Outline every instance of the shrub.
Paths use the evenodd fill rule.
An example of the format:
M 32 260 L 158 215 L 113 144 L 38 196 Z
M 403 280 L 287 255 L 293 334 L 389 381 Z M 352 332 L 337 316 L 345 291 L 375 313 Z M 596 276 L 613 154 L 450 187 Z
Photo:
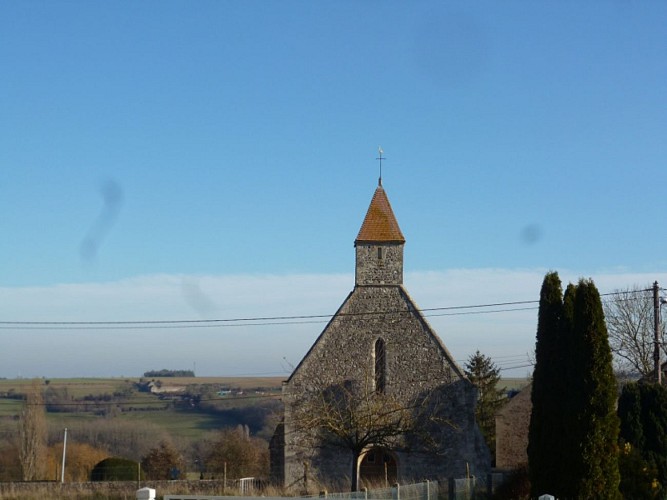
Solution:
M 111 457 L 103 460 L 94 467 L 91 473 L 91 481 L 130 481 L 137 480 L 140 469 L 139 463 L 128 459 L 116 457 Z M 139 479 L 144 479 L 144 475 L 142 471 Z

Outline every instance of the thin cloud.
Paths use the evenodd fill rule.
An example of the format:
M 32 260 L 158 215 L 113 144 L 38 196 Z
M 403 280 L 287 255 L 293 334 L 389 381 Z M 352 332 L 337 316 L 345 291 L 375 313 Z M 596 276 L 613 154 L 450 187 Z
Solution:
M 0 376 L 140 376 L 145 370 L 162 368 L 185 369 L 196 365 L 199 375 L 285 374 L 285 359 L 296 365 L 325 326 L 326 318 L 307 321 L 269 322 L 259 325 L 165 328 L 105 330 L 90 327 L 76 330 L 51 328 L 36 330 L 3 325 L 0 334 L 12 349 L 4 350 L 0 358 Z M 44 287 L 0 288 L 0 315 L 4 321 L 110 321 L 189 320 L 203 317 L 221 319 L 334 314 L 353 286 L 354 278 L 351 274 L 299 275 L 255 275 L 209 276 L 164 275 L 144 276 L 107 283 L 66 284 Z M 450 269 L 452 270 L 406 273 L 405 287 L 422 309 L 531 300 L 538 300 L 541 283 L 547 269 Z M 483 314 L 453 314 L 449 311 L 427 312 L 427 319 L 457 359 L 464 360 L 478 349 L 493 358 L 507 359 L 505 366 L 517 365 L 516 360 L 527 360 L 534 347 L 537 313 L 536 306 L 512 311 Z M 667 274 L 609 272 L 589 275 L 563 269 L 560 274 L 564 284 L 585 277 L 592 277 L 602 293 L 636 284 L 648 285 L 655 281 L 667 283 Z M 184 292 L 183 283 L 196 283 L 198 300 L 205 300 L 205 309 L 192 305 L 193 297 Z M 518 368 L 504 375 L 525 376 L 530 368 Z

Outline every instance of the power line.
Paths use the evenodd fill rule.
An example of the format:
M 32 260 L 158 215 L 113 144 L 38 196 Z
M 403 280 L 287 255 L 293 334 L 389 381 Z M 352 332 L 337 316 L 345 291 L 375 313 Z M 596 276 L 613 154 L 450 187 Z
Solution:
M 182 320 L 80 321 L 0 321 L 0 330 L 115 330 L 203 328 L 222 327 L 271 326 L 313 324 L 321 324 L 330 321 L 335 316 L 329 314 L 311 315 L 268 316 L 229 318 Z M 537 310 L 537 306 L 525 307 L 506 307 L 533 304 L 538 304 L 539 300 L 524 300 L 481 304 L 415 309 L 425 317 L 433 317 L 456 316 L 515 312 Z M 351 313 L 339 313 L 334 315 L 338 318 L 411 313 L 410 309 L 402 310 L 371 311 Z M 618 291 L 601 294 L 602 297 L 617 295 L 625 295 L 651 291 L 652 289 Z M 503 309 L 479 310 L 502 307 Z M 620 300 L 633 300 L 631 297 Z
M 526 307 L 524 308 L 513 308 L 496 310 L 486 311 L 475 311 L 463 312 L 449 313 L 435 314 L 431 314 L 423 315 L 426 317 L 431 317 L 454 316 L 467 315 L 484 314 L 488 314 L 506 312 L 524 311 L 531 310 L 537 310 L 539 307 Z
M 283 316 L 252 317 L 220 319 L 176 320 L 150 320 L 116 321 L 0 321 L 0 325 L 14 326 L 30 325 L 41 326 L 84 326 L 111 325 L 115 326 L 152 325 L 185 325 L 246 322 L 267 321 L 274 321 L 331 318 L 330 314 L 324 315 L 305 315 Z M 444 307 L 416 309 L 420 312 L 484 308 L 539 303 L 533 300 L 531 301 L 520 301 Z M 409 313 L 411 310 L 387 310 L 381 311 L 350 313 L 338 313 L 337 317 L 344 317 Z
M 302 325 L 307 324 L 326 324 L 331 317 L 327 315 L 326 319 L 319 320 L 289 321 L 253 322 L 257 320 L 239 320 L 244 322 L 235 324 L 229 323 L 188 324 L 183 322 L 176 324 L 165 323 L 160 325 L 152 324 L 148 325 L 139 321 L 136 326 L 129 324 L 115 324 L 111 322 L 105 325 L 93 324 L 89 326 L 84 322 L 66 325 L 58 323 L 41 322 L 37 324 L 33 322 L 19 322 L 8 324 L 0 321 L 0 330 L 61 330 L 72 331 L 81 330 L 85 331 L 94 330 L 134 330 L 200 328 L 224 328 L 260 326 Z M 423 314 L 424 317 L 434 317 L 457 316 L 500 313 L 533 310 L 537 310 L 537 307 L 528 307 L 526 308 L 513 308 L 484 311 L 455 312 L 436 314 Z M 409 311 L 385 311 L 381 312 L 355 313 L 348 315 L 340 314 L 337 316 L 358 316 L 384 314 L 382 315 L 409 313 Z
M 320 324 L 328 322 L 333 316 L 329 315 L 298 315 L 291 316 L 255 317 L 220 319 L 194 320 L 153 320 L 131 321 L 0 321 L 0 330 L 116 330 L 201 328 L 222 327 L 273 326 L 303 324 Z M 517 301 L 509 302 L 417 309 L 426 317 L 484 314 L 529 310 L 537 308 L 509 308 L 486 311 L 460 311 L 466 309 L 478 309 L 511 305 L 533 304 L 538 301 Z M 352 317 L 397 314 L 408 314 L 411 310 L 388 310 L 382 311 L 351 313 L 339 313 L 335 317 Z M 459 311 L 436 314 L 435 311 Z
M 269 316 L 230 318 L 204 319 L 170 320 L 131 320 L 123 321 L 119 320 L 105 321 L 0 321 L 0 325 L 62 325 L 66 326 L 75 325 L 89 326 L 102 325 L 139 325 L 196 324 L 219 323 L 231 323 L 257 321 L 274 321 L 331 318 L 332 314 L 313 314 L 309 315 Z M 468 309 L 475 309 L 532 304 L 538 304 L 540 300 L 522 300 L 479 304 L 437 307 L 416 309 L 422 313 L 440 311 L 446 311 Z M 388 310 L 384 311 L 349 313 L 338 313 L 338 317 L 352 316 L 375 315 L 408 312 L 403 310 Z M 618 295 L 652 291 L 652 288 L 636 290 L 616 291 L 599 295 L 603 296 Z
M 516 369 L 524 368 L 528 367 L 532 367 L 535 365 L 532 363 L 526 363 L 528 364 L 517 365 L 506 367 L 500 367 L 499 370 L 502 371 Z
M 311 321 L 299 321 L 244 323 L 234 324 L 175 324 L 149 325 L 137 324 L 135 327 L 129 324 L 125 325 L 115 325 L 111 324 L 104 326 L 99 326 L 95 325 L 87 326 L 83 323 L 75 324 L 70 326 L 64 325 L 48 326 L 50 323 L 33 326 L 29 323 L 12 326 L 0 326 L 0 330 L 56 330 L 75 331 L 79 330 L 83 331 L 98 330 L 147 330 L 156 329 L 160 330 L 171 329 L 196 328 L 225 328 L 257 326 L 296 325 L 307 324 L 322 324 L 327 323 L 327 320 L 315 320 Z M 0 325 L 4 324 L 0 321 Z

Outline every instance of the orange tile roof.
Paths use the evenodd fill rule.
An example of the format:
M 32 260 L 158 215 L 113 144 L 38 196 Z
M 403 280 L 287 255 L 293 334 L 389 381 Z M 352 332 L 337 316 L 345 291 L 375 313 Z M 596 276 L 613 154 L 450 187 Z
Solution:
M 355 242 L 367 241 L 378 242 L 399 242 L 404 243 L 405 239 L 399 227 L 386 194 L 381 184 L 375 192 L 362 225 Z

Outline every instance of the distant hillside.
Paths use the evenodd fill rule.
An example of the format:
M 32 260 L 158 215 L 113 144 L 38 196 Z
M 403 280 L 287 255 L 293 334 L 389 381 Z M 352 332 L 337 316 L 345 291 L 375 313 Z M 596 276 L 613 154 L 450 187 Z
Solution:
M 156 377 L 152 378 L 104 378 L 42 379 L 48 422 L 58 428 L 79 428 L 84 421 L 97 421 L 101 417 L 110 422 L 148 422 L 159 427 L 173 437 L 181 437 L 187 439 L 198 439 L 206 432 L 240 424 L 247 425 L 256 433 L 265 438 L 269 437 L 275 424 L 267 420 L 280 403 L 281 385 L 285 377 Z M 33 381 L 32 379 L 0 379 L 0 436 L 11 436 L 16 430 L 16 421 L 20 413 L 23 399 Z M 161 389 L 152 392 L 148 385 Z

